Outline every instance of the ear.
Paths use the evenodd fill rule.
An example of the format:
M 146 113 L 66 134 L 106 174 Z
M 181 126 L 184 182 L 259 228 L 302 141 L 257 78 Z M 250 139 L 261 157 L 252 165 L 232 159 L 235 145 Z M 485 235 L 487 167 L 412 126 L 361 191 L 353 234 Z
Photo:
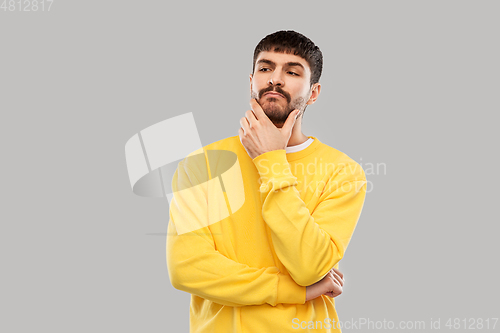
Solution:
M 319 83 L 315 83 L 311 88 L 310 98 L 306 104 L 309 105 L 313 104 L 317 99 L 320 93 L 321 89 L 321 84 Z
M 250 84 L 250 94 L 252 91 L 252 85 L 253 75 L 251 74 L 249 74 Z

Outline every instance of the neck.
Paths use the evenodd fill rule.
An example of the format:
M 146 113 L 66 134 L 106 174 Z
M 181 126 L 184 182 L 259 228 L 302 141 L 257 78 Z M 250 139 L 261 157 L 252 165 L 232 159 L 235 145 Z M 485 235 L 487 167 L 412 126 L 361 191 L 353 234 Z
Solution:
M 302 133 L 301 128 L 301 124 L 302 116 L 299 116 L 296 121 L 293 128 L 292 127 L 292 132 L 289 140 L 287 144 L 287 147 L 294 146 L 301 144 L 308 140 L 308 137 Z

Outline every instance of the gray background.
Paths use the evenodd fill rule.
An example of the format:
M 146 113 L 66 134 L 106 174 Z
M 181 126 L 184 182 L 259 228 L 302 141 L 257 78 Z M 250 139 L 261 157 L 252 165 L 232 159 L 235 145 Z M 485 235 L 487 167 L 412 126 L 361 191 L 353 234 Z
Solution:
M 2 168 L 1 278 L 2 332 L 188 332 L 189 295 L 170 286 L 165 259 L 165 235 L 168 219 L 166 200 L 138 197 L 131 192 L 125 161 L 125 141 L 144 128 L 177 115 L 193 112 L 203 145 L 238 134 L 239 120 L 249 108 L 249 78 L 253 49 L 262 37 L 277 30 L 292 29 L 307 35 L 322 49 L 325 60 L 321 96 L 306 112 L 302 131 L 344 152 L 363 165 L 383 163 L 387 170 L 367 175 L 371 185 L 359 223 L 340 267 L 347 279 L 343 294 L 335 300 L 341 321 L 368 319 L 375 321 L 426 321 L 441 319 L 442 328 L 448 318 L 464 320 L 499 317 L 498 221 L 498 129 L 500 60 L 498 1 L 418 1 L 212 2 L 108 1 L 54 1 L 50 12 L 0 11 L 0 87 Z

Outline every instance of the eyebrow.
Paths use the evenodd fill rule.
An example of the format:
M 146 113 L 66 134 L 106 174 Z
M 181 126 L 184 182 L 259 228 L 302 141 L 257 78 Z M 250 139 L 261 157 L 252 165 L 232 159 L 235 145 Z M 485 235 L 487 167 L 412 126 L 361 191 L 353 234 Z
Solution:
M 302 64 L 298 62 L 287 62 L 285 65 L 285 66 L 290 67 L 294 67 L 294 66 L 302 68 L 304 71 L 304 68 Z M 262 63 L 266 63 L 273 66 L 277 66 L 275 65 L 277 64 L 272 61 L 267 59 L 260 59 L 261 60 L 257 61 L 257 64 Z

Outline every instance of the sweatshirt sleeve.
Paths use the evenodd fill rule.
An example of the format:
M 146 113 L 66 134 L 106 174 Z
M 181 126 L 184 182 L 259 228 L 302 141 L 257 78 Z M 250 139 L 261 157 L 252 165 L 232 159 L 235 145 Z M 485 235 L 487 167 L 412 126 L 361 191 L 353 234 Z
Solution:
M 263 218 L 271 230 L 273 243 L 278 257 L 298 285 L 308 286 L 322 279 L 343 257 L 360 215 L 364 202 L 366 191 L 366 178 L 361 166 L 352 160 L 347 164 L 337 166 L 326 183 L 323 191 L 319 196 L 319 202 L 311 214 L 303 201 L 297 188 L 297 179 L 292 173 L 286 157 L 286 151 L 282 149 L 267 152 L 258 156 L 253 159 L 261 178 L 261 185 L 260 189 L 263 206 L 262 211 Z
M 199 183 L 190 170 L 180 164 L 174 175 L 172 182 L 173 196 L 170 206 L 169 220 L 167 236 L 167 265 L 170 280 L 174 288 L 190 293 L 211 301 L 224 305 L 236 307 L 240 306 L 268 304 L 275 306 L 280 303 L 297 304 L 305 304 L 306 288 L 297 284 L 289 275 L 281 273 L 277 267 L 270 267 L 256 268 L 230 259 L 217 251 L 211 232 L 206 221 L 208 215 L 207 210 L 207 193 L 203 186 L 192 186 Z M 183 224 L 202 226 L 196 230 L 181 232 Z

